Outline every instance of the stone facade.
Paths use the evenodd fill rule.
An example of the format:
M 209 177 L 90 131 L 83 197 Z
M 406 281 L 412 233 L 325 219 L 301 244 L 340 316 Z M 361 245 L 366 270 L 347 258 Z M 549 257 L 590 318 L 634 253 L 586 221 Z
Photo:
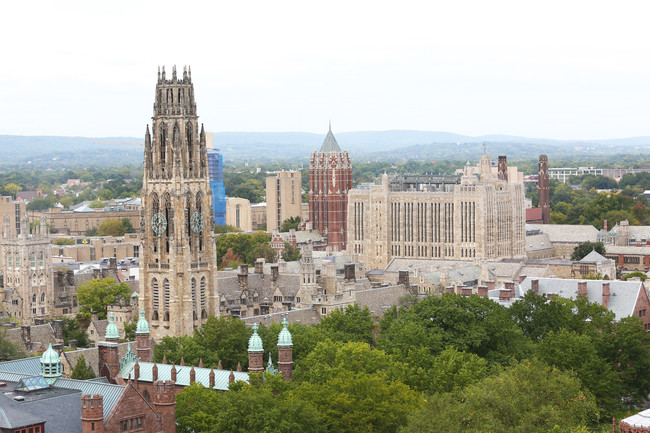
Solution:
M 525 243 L 525 209 L 523 184 L 509 178 L 500 179 L 492 173 L 489 156 L 483 155 L 480 160 L 477 177 L 472 166 L 466 166 L 465 174 L 459 178 L 455 177 L 405 176 L 390 178 L 386 175 L 382 176 L 382 185 L 351 189 L 349 193 L 348 212 L 349 218 L 348 251 L 359 255 L 359 259 L 369 268 L 384 269 L 393 257 L 428 258 L 451 260 L 465 260 L 507 258 L 523 258 L 526 252 Z
M 31 221 L 38 220 L 43 213 L 47 216 L 52 233 L 58 233 L 73 236 L 83 236 L 88 229 L 96 228 L 103 222 L 109 220 L 121 220 L 125 218 L 129 219 L 133 227 L 137 229 L 140 225 L 141 210 L 137 209 L 109 210 L 112 207 L 108 206 L 104 209 L 97 209 L 90 211 L 77 211 L 63 210 L 60 208 L 54 208 L 50 209 L 45 212 L 37 211 L 27 211 Z
M 542 224 L 550 224 L 550 184 L 548 166 L 548 157 L 545 155 L 540 155 L 539 160 L 538 190 L 538 206 L 542 211 Z
M 249 200 L 244 198 L 230 197 L 226 199 L 226 224 L 237 228 L 244 232 L 248 232 L 252 231 L 251 205 Z
M 24 214 L 19 220 L 20 228 L 18 235 L 12 224 L 9 216 L 5 214 L 0 252 L 1 258 L 0 271 L 3 277 L 2 285 L 3 291 L 2 298 L 2 306 L 5 313 L 16 318 L 25 324 L 34 324 L 35 320 L 49 317 L 55 314 L 55 298 L 52 273 L 52 263 L 49 234 L 47 228 L 47 220 L 44 215 L 40 218 L 39 223 L 30 230 L 29 218 Z
M 330 128 L 319 152 L 314 151 L 311 156 L 309 174 L 309 219 L 312 223 L 313 229 L 318 231 L 325 237 L 327 248 L 331 251 L 342 251 L 346 249 L 347 218 L 348 212 L 348 192 L 353 186 L 352 166 L 348 152 L 341 150 Z
M 142 199 L 143 208 L 142 249 L 140 264 L 140 303 L 150 321 L 152 337 L 158 342 L 165 335 L 175 336 L 191 335 L 196 327 L 204 323 L 209 315 L 218 315 L 216 251 L 213 232 L 212 194 L 209 185 L 206 140 L 203 125 L 199 133 L 193 84 L 189 70 L 184 70 L 182 77 L 178 77 L 174 66 L 171 79 L 167 79 L 164 68 L 158 76 L 151 134 L 147 126 L 145 139 Z
M 301 217 L 302 211 L 302 184 L 300 171 L 281 171 L 275 177 L 266 177 L 266 189 L 267 231 L 272 232 L 275 228 L 280 229 L 283 221 L 291 217 Z

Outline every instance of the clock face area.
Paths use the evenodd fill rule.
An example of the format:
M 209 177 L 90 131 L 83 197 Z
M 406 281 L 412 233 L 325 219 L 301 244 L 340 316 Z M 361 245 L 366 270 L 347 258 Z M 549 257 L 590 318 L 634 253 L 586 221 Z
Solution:
M 166 230 L 167 226 L 167 222 L 165 216 L 161 213 L 156 213 L 152 218 L 151 224 L 154 232 L 159 235 L 163 233 Z
M 191 217 L 190 224 L 191 229 L 196 233 L 201 233 L 204 227 L 204 219 L 202 215 L 198 212 L 194 212 Z

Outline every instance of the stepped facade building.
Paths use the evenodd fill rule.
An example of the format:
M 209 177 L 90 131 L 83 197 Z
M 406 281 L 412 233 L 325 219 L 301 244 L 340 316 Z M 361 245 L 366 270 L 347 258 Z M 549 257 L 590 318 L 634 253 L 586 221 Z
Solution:
M 392 258 L 423 258 L 455 260 L 465 260 L 525 257 L 525 219 L 524 186 L 513 176 L 509 176 L 505 157 L 500 158 L 497 175 L 492 172 L 489 156 L 482 155 L 477 169 L 467 165 L 462 176 L 405 176 L 393 177 L 383 176 L 381 185 L 364 186 L 350 190 L 348 209 L 348 251 L 359 255 L 359 259 L 368 268 L 385 268 Z
M 145 140 L 143 189 L 142 194 L 143 214 L 141 219 L 142 251 L 140 262 L 140 300 L 150 321 L 152 337 L 158 341 L 165 335 L 176 336 L 189 335 L 211 315 L 217 315 L 217 283 L 216 250 L 213 235 L 213 215 L 205 133 L 202 125 L 199 129 L 191 72 L 185 69 L 182 77 L 178 77 L 174 67 L 171 79 L 167 79 L 164 68 L 158 75 L 151 133 L 147 125 Z
M 348 192 L 353 186 L 353 179 L 351 161 L 347 151 L 342 151 L 332 133 L 331 125 L 320 150 L 312 152 L 309 171 L 309 219 L 312 223 L 313 229 L 318 230 L 325 239 L 327 247 L 330 251 L 342 251 L 346 249 L 346 244 L 348 201 Z

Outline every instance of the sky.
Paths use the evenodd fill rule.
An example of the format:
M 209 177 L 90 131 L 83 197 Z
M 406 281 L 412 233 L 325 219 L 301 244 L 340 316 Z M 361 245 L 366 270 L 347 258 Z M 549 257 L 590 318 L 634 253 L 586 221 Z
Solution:
M 650 5 L 643 1 L 555 0 L 536 1 L 409 1 L 308 1 L 143 1 L 46 1 L 4 2 L 0 30 L 0 134 L 141 137 L 151 119 L 158 66 L 191 66 L 198 113 L 207 131 L 296 131 L 325 133 L 331 119 L 333 132 L 405 129 L 454 132 L 467 135 L 502 134 L 561 139 L 597 139 L 650 135 L 650 26 L 646 25 Z

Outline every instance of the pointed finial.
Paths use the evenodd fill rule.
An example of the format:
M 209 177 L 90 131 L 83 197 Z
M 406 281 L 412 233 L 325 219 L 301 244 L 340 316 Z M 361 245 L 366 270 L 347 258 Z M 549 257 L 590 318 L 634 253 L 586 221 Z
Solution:
M 166 354 L 165 356 L 164 354 L 162 362 L 163 364 L 167 364 Z
M 204 366 L 202 359 L 201 357 L 198 365 L 199 368 L 203 368 Z
M 241 372 L 242 370 L 241 364 L 242 363 L 238 362 L 237 369 L 238 372 Z
M 234 374 L 232 370 L 230 372 L 229 379 L 229 383 L 233 383 L 234 381 Z
M 219 370 L 223 370 L 222 364 L 220 359 L 218 362 L 218 364 L 217 369 Z
M 185 366 L 184 358 L 182 355 L 180 363 L 181 366 Z

